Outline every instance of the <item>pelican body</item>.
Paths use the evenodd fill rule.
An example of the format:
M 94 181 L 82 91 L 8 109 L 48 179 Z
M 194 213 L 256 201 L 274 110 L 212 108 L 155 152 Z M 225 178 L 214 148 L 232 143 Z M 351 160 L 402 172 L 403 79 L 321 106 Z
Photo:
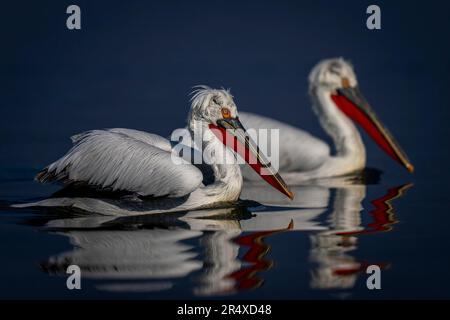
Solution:
M 197 165 L 191 162 L 191 158 L 179 155 L 170 141 L 158 135 L 135 130 L 118 128 L 85 132 L 72 137 L 73 147 L 61 158 L 48 166 L 35 177 L 38 182 L 62 182 L 65 187 L 50 198 L 34 203 L 16 206 L 44 206 L 73 207 L 86 211 L 114 215 L 143 214 L 209 208 L 237 201 L 242 189 L 242 177 L 240 167 L 236 160 L 237 147 L 227 147 L 226 134 L 230 133 L 242 143 L 244 152 L 252 152 L 257 161 L 253 166 L 255 170 L 260 166 L 267 169 L 263 178 L 276 188 L 290 197 L 293 196 L 280 176 L 270 166 L 258 148 L 250 148 L 251 141 L 239 120 L 236 106 L 229 91 L 201 87 L 193 92 L 191 108 L 188 118 L 187 129 L 192 136 L 201 135 L 201 146 L 192 146 L 191 152 L 201 152 L 208 148 L 212 157 L 208 164 Z M 134 210 L 129 210 L 123 205 L 124 200 L 132 204 Z
M 243 123 L 247 128 L 260 129 L 279 129 L 280 139 L 279 153 L 280 157 L 279 168 L 288 183 L 300 181 L 346 175 L 360 171 L 366 166 L 366 154 L 363 142 L 354 122 L 358 123 L 390 157 L 405 167 L 408 171 L 413 172 L 413 167 L 405 153 L 376 115 L 359 90 L 356 76 L 352 66 L 341 58 L 322 60 L 313 68 L 309 76 L 309 91 L 315 112 L 319 118 L 321 125 L 333 140 L 336 153 L 332 154 L 328 144 L 307 132 L 273 119 L 250 113 L 241 112 L 240 116 Z M 244 177 L 254 181 L 254 175 L 245 168 Z

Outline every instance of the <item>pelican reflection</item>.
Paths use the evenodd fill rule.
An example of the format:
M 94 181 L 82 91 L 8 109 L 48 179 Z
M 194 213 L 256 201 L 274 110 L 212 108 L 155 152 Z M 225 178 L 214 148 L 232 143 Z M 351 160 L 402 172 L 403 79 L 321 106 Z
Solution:
M 258 185 L 246 187 L 242 198 L 252 194 L 266 199 L 264 206 L 248 205 L 246 201 L 234 207 L 192 211 L 175 215 L 155 215 L 130 217 L 82 216 L 53 219 L 45 222 L 44 230 L 69 237 L 73 249 L 53 255 L 40 264 L 42 269 L 48 273 L 66 276 L 67 265 L 76 264 L 81 268 L 83 277 L 94 280 L 96 289 L 113 292 L 147 292 L 174 289 L 179 283 L 178 279 L 187 278 L 192 282 L 192 294 L 199 296 L 224 295 L 257 288 L 264 284 L 267 269 L 276 272 L 274 254 L 267 254 L 278 249 L 271 245 L 271 239 L 275 234 L 298 231 L 306 233 L 310 240 L 310 249 L 306 261 L 291 261 L 295 264 L 308 263 L 311 271 L 310 286 L 314 289 L 348 289 L 353 287 L 359 275 L 368 264 L 378 264 L 383 268 L 390 264 L 385 261 L 378 261 L 379 257 L 373 257 L 373 261 L 359 261 L 352 253 L 358 248 L 358 236 L 391 230 L 396 218 L 392 200 L 403 195 L 409 184 L 391 188 L 381 197 L 371 201 L 371 207 L 364 211 L 362 203 L 366 196 L 367 185 L 343 183 L 334 185 L 296 186 L 293 191 L 298 195 L 294 207 L 286 206 L 260 189 Z M 370 223 L 362 223 L 362 215 L 368 215 Z M 295 243 L 290 243 L 290 250 L 295 250 Z
M 365 197 L 365 189 L 360 186 L 352 186 L 336 189 L 335 199 L 332 211 L 328 219 L 329 230 L 316 233 L 310 235 L 311 246 L 310 259 L 316 266 L 312 269 L 310 287 L 318 289 L 348 289 L 354 286 L 359 274 L 364 272 L 369 265 L 377 265 L 382 268 L 387 267 L 388 263 L 376 260 L 372 261 L 358 261 L 351 253 L 357 249 L 359 235 L 377 233 L 391 230 L 393 224 L 397 222 L 391 201 L 402 196 L 411 184 L 392 188 L 383 196 L 371 201 L 373 208 L 368 210 L 371 221 L 364 227 L 361 222 L 362 202 Z

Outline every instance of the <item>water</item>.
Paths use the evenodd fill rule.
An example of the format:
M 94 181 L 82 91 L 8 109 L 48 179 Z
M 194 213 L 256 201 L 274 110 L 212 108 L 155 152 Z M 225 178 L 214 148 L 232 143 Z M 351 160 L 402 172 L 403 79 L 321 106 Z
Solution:
M 449 204 L 447 195 L 449 175 L 446 165 L 450 160 L 448 137 L 449 102 L 446 93 L 449 84 L 448 3 L 431 1 L 424 6 L 379 1 L 383 16 L 382 31 L 372 32 L 365 29 L 365 9 L 370 2 L 356 1 L 328 10 L 329 1 L 316 1 L 312 4 L 265 2 L 207 2 L 197 5 L 174 2 L 128 3 L 109 1 L 107 6 L 79 0 L 84 19 L 81 32 L 70 32 L 65 29 L 65 6 L 43 1 L 35 4 L 10 3 L 4 6 L 1 28 L 6 50 L 2 50 L 0 83 L 2 92 L 0 127 L 0 245 L 2 256 L 0 267 L 0 298 L 281 298 L 359 299 L 364 298 L 449 298 Z M 309 107 L 306 80 L 310 68 L 320 59 L 338 55 L 353 61 L 364 94 L 408 154 L 417 171 L 411 176 L 385 155 L 364 135 L 369 166 L 383 171 L 381 178 L 371 184 L 350 184 L 337 181 L 327 185 L 296 186 L 296 201 L 291 204 L 271 189 L 247 185 L 241 198 L 272 203 L 263 209 L 239 207 L 221 210 L 221 218 L 199 218 L 198 211 L 168 216 L 129 218 L 85 217 L 73 212 L 13 210 L 7 207 L 7 203 L 40 199 L 57 190 L 57 186 L 43 186 L 31 181 L 37 171 L 65 152 L 70 145 L 69 136 L 87 129 L 110 127 L 126 127 L 168 135 L 172 129 L 183 125 L 188 108 L 187 93 L 196 84 L 231 87 L 239 108 L 273 117 L 303 128 L 328 141 Z M 83 266 L 82 291 L 67 291 L 65 268 L 70 262 Z M 382 290 L 367 290 L 365 268 L 371 264 L 380 265 L 382 272 Z M 210 215 L 218 212 L 201 212 Z
M 5 279 L 15 289 L 3 292 L 4 296 L 33 297 L 166 298 L 195 298 L 236 296 L 258 298 L 339 298 L 380 296 L 368 291 L 365 284 L 367 265 L 380 265 L 387 288 L 398 263 L 395 257 L 399 252 L 390 248 L 391 232 L 401 236 L 401 226 L 397 206 L 406 203 L 411 184 L 397 186 L 352 184 L 340 179 L 330 185 L 309 185 L 292 187 L 297 196 L 293 203 L 263 185 L 246 185 L 242 198 L 270 201 L 273 206 L 240 206 L 167 215 L 152 215 L 132 217 L 114 217 L 86 215 L 54 209 L 39 211 L 7 211 L 2 220 L 2 238 L 7 261 L 24 264 Z M 75 294 L 65 288 L 66 270 L 72 263 L 81 267 L 84 290 Z M 18 193 L 33 182 L 17 180 Z M 42 285 L 34 286 L 21 277 L 32 277 L 32 283 L 42 281 Z M 15 238 L 17 232 L 22 240 L 13 244 L 7 240 Z M 18 281 L 26 291 L 19 290 Z

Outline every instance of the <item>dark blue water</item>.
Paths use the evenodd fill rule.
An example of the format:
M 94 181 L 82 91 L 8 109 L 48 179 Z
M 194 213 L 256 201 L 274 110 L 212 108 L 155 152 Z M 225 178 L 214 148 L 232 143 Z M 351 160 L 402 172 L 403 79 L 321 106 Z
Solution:
M 369 166 L 384 171 L 377 184 L 314 188 L 305 187 L 296 193 L 305 198 L 285 213 L 273 208 L 252 216 L 246 209 L 237 209 L 227 219 L 194 219 L 187 214 L 176 219 L 150 218 L 99 221 L 93 220 L 82 221 L 69 213 L 53 212 L 13 211 L 2 205 L 0 220 L 0 245 L 2 256 L 0 267 L 0 298 L 192 298 L 215 297 L 252 298 L 449 298 L 449 203 L 447 198 L 449 151 L 449 44 L 448 4 L 443 1 L 430 1 L 421 5 L 400 1 L 378 1 L 382 11 L 382 30 L 368 31 L 365 26 L 367 1 L 261 2 L 207 1 L 203 2 L 77 1 L 82 10 L 82 31 L 68 31 L 65 26 L 65 10 L 70 3 L 18 1 L 2 5 L 0 24 L 2 39 L 0 83 L 1 94 L 0 141 L 0 198 L 3 204 L 45 197 L 58 187 L 39 185 L 31 180 L 37 171 L 69 149 L 71 135 L 92 128 L 123 127 L 154 132 L 166 136 L 175 128 L 183 126 L 189 106 L 187 95 L 196 84 L 230 87 L 239 109 L 268 115 L 305 129 L 328 141 L 311 110 L 307 90 L 307 76 L 312 66 L 323 58 L 342 56 L 352 61 L 365 96 L 408 153 L 416 169 L 412 176 L 386 156 L 365 135 Z M 80 264 L 83 270 L 82 291 L 67 291 L 65 268 L 70 263 Z M 380 265 L 382 272 L 382 290 L 367 290 L 365 268 L 371 264 Z

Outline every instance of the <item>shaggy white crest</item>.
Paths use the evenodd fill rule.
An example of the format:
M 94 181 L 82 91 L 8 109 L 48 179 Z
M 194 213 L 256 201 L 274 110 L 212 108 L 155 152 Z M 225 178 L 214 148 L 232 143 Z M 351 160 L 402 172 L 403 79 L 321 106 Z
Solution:
M 192 120 L 203 121 L 210 123 L 215 124 L 218 119 L 222 119 L 223 117 L 221 112 L 222 108 L 228 108 L 230 112 L 231 117 L 237 117 L 237 109 L 232 96 L 229 90 L 221 89 L 213 89 L 207 86 L 202 85 L 194 87 L 196 89 L 192 91 L 191 104 L 191 108 L 188 120 L 188 122 Z
M 326 59 L 319 62 L 312 70 L 309 75 L 309 85 L 311 90 L 319 86 L 326 87 L 332 90 L 342 87 L 342 81 L 345 77 L 349 82 L 350 86 L 354 87 L 358 84 L 356 76 L 351 63 L 347 61 L 342 58 L 333 58 L 331 59 Z

